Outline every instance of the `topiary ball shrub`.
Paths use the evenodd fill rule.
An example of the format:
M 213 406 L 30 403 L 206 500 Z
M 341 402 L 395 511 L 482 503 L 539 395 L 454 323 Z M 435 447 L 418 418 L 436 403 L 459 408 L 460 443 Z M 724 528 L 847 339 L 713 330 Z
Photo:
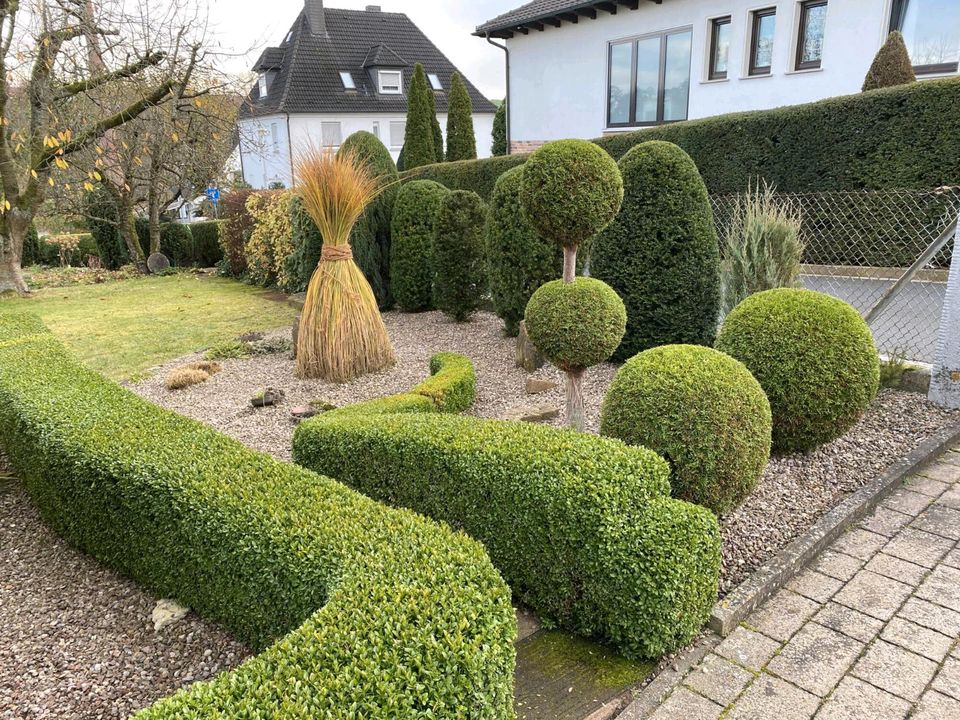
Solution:
M 392 221 L 392 236 L 390 252 L 390 273 L 393 295 L 400 309 L 408 313 L 430 309 L 432 304 L 432 282 L 433 276 L 432 247 L 438 211 L 444 197 L 450 192 L 445 187 L 432 181 L 419 180 L 407 183 L 401 187 L 394 205 Z
M 824 294 L 802 289 L 776 289 L 755 294 L 736 307 L 725 320 L 715 347 L 743 362 L 762 386 L 770 401 L 773 418 L 773 449 L 779 453 L 809 450 L 839 437 L 854 425 L 877 395 L 880 375 L 879 359 L 870 329 L 854 308 L 842 301 Z
M 623 207 L 615 222 L 595 239 L 591 255 L 591 275 L 609 284 L 623 298 L 628 310 L 627 334 L 615 357 L 624 360 L 653 347 L 672 344 L 713 345 L 716 334 L 721 298 L 719 246 L 707 189 L 693 160 L 678 145 L 652 140 L 632 148 L 619 162 L 626 189 Z
M 576 247 L 604 228 L 613 220 L 620 208 L 623 197 L 623 182 L 616 162 L 603 150 L 593 143 L 582 140 L 563 140 L 546 144 L 531 155 L 524 167 L 521 189 L 521 196 L 529 221 L 545 239 L 555 241 L 568 248 Z
M 437 215 L 433 243 L 433 264 L 434 272 L 433 295 L 435 307 L 459 322 L 466 320 L 481 306 L 486 288 L 486 273 L 484 251 L 484 229 L 486 217 L 485 206 L 478 194 L 468 191 L 452 191 L 442 199 Z
M 527 306 L 525 320 L 530 339 L 541 353 L 563 371 L 578 371 L 606 361 L 621 342 L 626 326 L 626 309 L 621 299 L 608 285 L 591 278 L 580 277 L 570 284 L 559 280 L 547 283 L 535 292 Z
M 734 509 L 754 490 L 768 462 L 771 448 L 771 408 L 762 387 L 741 362 L 711 348 L 689 345 L 671 345 L 648 350 L 630 359 L 618 372 L 604 400 L 601 419 L 601 434 L 654 450 L 670 462 L 672 492 L 674 496 L 706 507 L 719 515 Z

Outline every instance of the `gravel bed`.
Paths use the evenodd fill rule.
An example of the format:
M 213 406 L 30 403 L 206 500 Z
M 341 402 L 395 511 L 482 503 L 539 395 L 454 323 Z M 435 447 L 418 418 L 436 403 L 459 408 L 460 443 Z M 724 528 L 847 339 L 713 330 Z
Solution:
M 490 313 L 479 313 L 467 324 L 456 324 L 439 313 L 406 314 L 391 312 L 384 317 L 399 360 L 394 368 L 341 385 L 294 379 L 292 359 L 278 355 L 223 361 L 224 370 L 201 386 L 171 393 L 163 387 L 166 371 L 199 356 L 185 357 L 158 368 L 155 375 L 132 389 L 154 402 L 207 423 L 253 447 L 288 460 L 295 425 L 289 414 L 292 407 L 323 399 L 338 406 L 409 389 L 427 375 L 430 356 L 441 349 L 469 355 L 477 368 L 477 401 L 470 413 L 483 417 L 500 417 L 513 407 L 541 403 L 562 409 L 564 402 L 562 387 L 534 397 L 525 394 L 526 372 L 514 367 L 515 340 L 502 336 L 500 320 Z M 725 595 L 755 569 L 811 526 L 821 515 L 947 425 L 960 422 L 960 414 L 942 411 L 920 395 L 884 390 L 856 427 L 844 437 L 811 453 L 773 459 L 752 496 L 738 509 L 721 519 L 724 541 L 720 595 Z M 618 366 L 608 363 L 588 370 L 583 384 L 589 429 L 597 432 L 601 402 Z M 276 408 L 253 410 L 248 400 L 264 386 L 278 387 L 287 393 L 284 402 Z M 563 374 L 549 365 L 531 376 L 562 384 Z
M 157 599 L 58 538 L 45 524 L 20 483 L 0 477 L 0 694 L 0 718 L 6 720 L 121 719 L 192 682 L 209 678 L 235 666 L 250 655 L 248 650 L 219 629 L 202 621 L 194 614 L 155 633 L 150 618 Z

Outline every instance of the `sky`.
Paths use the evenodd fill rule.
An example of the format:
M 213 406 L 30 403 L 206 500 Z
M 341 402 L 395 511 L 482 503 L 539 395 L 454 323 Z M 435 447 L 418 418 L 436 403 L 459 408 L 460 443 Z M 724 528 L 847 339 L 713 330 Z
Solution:
M 362 9 L 371 4 L 379 4 L 385 12 L 404 12 L 489 99 L 504 98 L 504 53 L 471 34 L 477 25 L 522 4 L 526 0 L 325 0 L 326 7 Z M 302 0 L 208 0 L 212 31 L 223 51 L 232 55 L 226 61 L 228 71 L 239 74 L 249 70 L 265 46 L 279 45 L 303 6 Z

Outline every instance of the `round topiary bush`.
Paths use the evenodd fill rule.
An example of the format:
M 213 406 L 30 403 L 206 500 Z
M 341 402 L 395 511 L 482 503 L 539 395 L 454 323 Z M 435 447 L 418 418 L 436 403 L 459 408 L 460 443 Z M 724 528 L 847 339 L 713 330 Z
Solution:
M 754 489 L 768 462 L 771 448 L 771 408 L 762 387 L 741 362 L 711 348 L 689 345 L 671 345 L 648 350 L 630 359 L 618 372 L 604 400 L 601 421 L 601 434 L 654 450 L 672 464 L 671 485 L 674 496 L 707 507 L 719 515 L 737 507 Z
M 801 289 L 776 289 L 754 294 L 736 307 L 725 320 L 715 347 L 743 362 L 762 386 L 770 401 L 773 418 L 773 447 L 777 453 L 808 450 L 841 436 L 855 424 L 876 396 L 879 386 L 879 360 L 870 329 L 856 310 L 841 300 L 823 294 Z
M 524 167 L 521 188 L 521 195 L 528 218 L 537 231 L 546 239 L 555 241 L 568 248 L 576 247 L 607 226 L 615 218 L 623 199 L 623 182 L 616 162 L 601 148 L 590 142 L 582 140 L 563 140 L 546 144 L 531 155 Z
M 626 324 L 626 310 L 619 296 L 606 284 L 591 278 L 578 277 L 572 284 L 558 280 L 547 283 L 535 292 L 527 306 L 525 320 L 530 339 L 543 355 L 559 368 L 566 371 L 579 371 L 605 361 L 610 357 L 622 339 Z
M 410 313 L 430 309 L 432 302 L 432 281 L 433 277 L 432 246 L 438 210 L 443 199 L 450 191 L 434 181 L 419 180 L 406 183 L 401 187 L 394 205 L 390 257 L 390 272 L 393 295 L 399 308 Z
M 433 287 L 434 306 L 458 322 L 468 319 L 481 305 L 486 288 L 486 274 L 483 237 L 486 214 L 484 203 L 477 193 L 467 191 L 452 191 L 442 199 L 437 215 L 433 245 L 433 265 L 435 273 Z
M 671 344 L 712 345 L 715 338 L 721 300 L 719 248 L 707 189 L 693 160 L 678 146 L 664 141 L 651 141 L 635 146 L 619 162 L 625 185 L 624 204 L 616 220 L 596 238 L 591 255 L 591 274 L 609 284 L 620 294 L 628 308 L 627 334 L 615 357 L 626 359 L 652 347 Z

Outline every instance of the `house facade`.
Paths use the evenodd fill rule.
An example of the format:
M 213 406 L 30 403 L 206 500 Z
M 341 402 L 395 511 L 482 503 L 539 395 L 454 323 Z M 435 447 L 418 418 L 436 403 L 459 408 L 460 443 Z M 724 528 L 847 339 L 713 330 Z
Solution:
M 504 44 L 508 68 L 508 130 L 512 152 L 532 150 L 547 141 L 570 137 L 588 138 L 681 120 L 802 103 L 859 91 L 873 58 L 891 30 L 902 31 L 919 79 L 956 75 L 960 58 L 960 0 L 623 0 L 603 2 L 576 0 L 535 0 L 479 26 L 474 34 Z
M 298 151 L 311 146 L 337 148 L 348 135 L 363 130 L 378 136 L 396 161 L 403 146 L 406 127 L 407 96 L 415 64 L 422 63 L 434 92 L 438 118 L 445 135 L 449 88 L 456 68 L 405 14 L 383 12 L 379 6 L 369 6 L 364 10 L 325 8 L 322 0 L 308 0 L 281 45 L 265 49 L 253 68 L 259 78 L 241 108 L 238 125 L 243 179 L 257 189 L 279 184 L 293 186 L 293 168 Z M 478 156 L 490 156 L 495 106 L 464 76 L 472 101 Z

